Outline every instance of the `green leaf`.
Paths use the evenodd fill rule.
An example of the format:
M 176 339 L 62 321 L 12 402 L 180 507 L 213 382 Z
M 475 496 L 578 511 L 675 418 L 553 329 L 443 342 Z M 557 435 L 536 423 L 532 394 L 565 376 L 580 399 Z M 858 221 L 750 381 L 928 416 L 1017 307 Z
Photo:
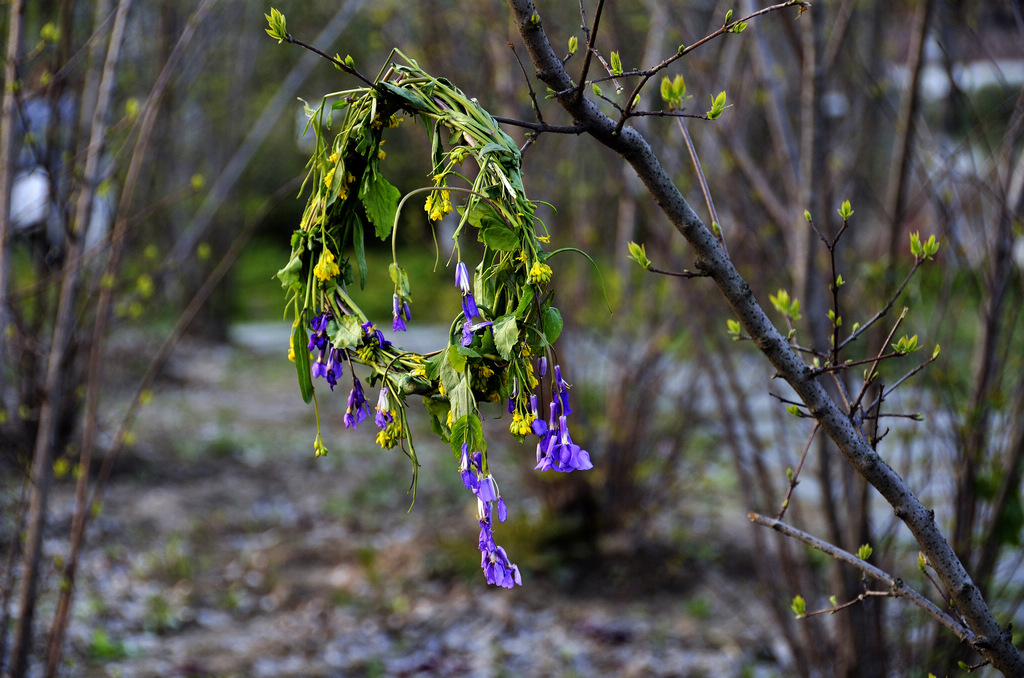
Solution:
M 861 560 L 866 560 L 870 557 L 873 552 L 873 548 L 868 544 L 864 544 L 859 547 L 857 555 Z
M 620 75 L 622 72 L 622 67 L 620 55 L 617 51 L 612 51 L 610 57 L 611 75 Z
M 457 420 L 468 414 L 472 413 L 476 408 L 476 404 L 469 383 L 468 375 L 464 374 L 455 387 L 449 394 L 449 401 L 452 407 L 453 420 Z
M 364 333 L 357 317 L 352 315 L 346 315 L 338 319 L 332 320 L 328 327 L 328 331 L 333 345 L 337 347 L 345 347 L 356 346 L 361 340 Z
M 388 82 L 381 82 L 376 85 L 385 88 L 389 94 L 397 97 L 402 100 L 408 110 L 419 112 L 430 110 L 430 107 L 426 100 L 413 90 L 396 86 Z
M 313 391 L 309 351 L 307 349 L 308 340 L 303 322 L 300 321 L 293 330 L 293 344 L 295 359 L 295 363 L 300 390 L 303 401 L 308 404 L 312 401 Z
M 519 330 L 516 318 L 514 314 L 510 314 L 502 317 L 495 321 L 492 329 L 496 348 L 503 359 L 508 360 L 512 360 L 512 350 L 519 338 Z
M 365 289 L 366 283 L 368 279 L 368 270 L 365 253 L 365 242 L 364 225 L 361 219 L 353 215 L 349 221 L 352 228 L 352 233 L 353 249 L 359 273 L 360 289 Z
M 467 363 L 467 357 L 458 350 L 461 347 L 453 345 L 449 345 L 447 352 L 447 361 L 455 371 L 460 373 L 464 371 Z
M 600 88 L 596 83 L 592 83 L 592 90 L 595 96 L 600 97 L 602 96 L 602 92 Z
M 563 320 L 557 308 L 550 306 L 544 309 L 542 317 L 542 325 L 544 334 L 548 344 L 553 344 L 560 335 L 563 327 Z
M 502 225 L 491 225 L 480 231 L 479 240 L 488 247 L 494 250 L 510 252 L 519 249 L 520 242 L 518 236 L 511 230 Z
M 471 412 L 455 421 L 452 426 L 451 447 L 453 452 L 457 455 L 461 455 L 461 448 L 463 443 L 467 444 L 470 452 L 478 451 L 486 453 L 486 441 L 484 437 L 480 417 L 475 413 Z
M 411 296 L 408 275 L 403 268 L 392 262 L 389 266 L 389 272 L 391 279 L 399 293 L 402 297 L 407 299 Z
M 394 224 L 398 203 L 401 196 L 400 191 L 392 185 L 380 173 L 374 173 L 369 183 L 365 181 L 360 197 L 363 203 L 368 219 L 374 224 L 377 236 L 383 240 L 390 234 Z
M 294 286 L 301 287 L 301 274 L 302 264 L 301 257 L 297 256 L 293 256 L 289 261 L 287 265 L 276 273 L 276 277 L 280 280 L 282 288 L 286 289 L 290 289 Z
M 571 36 L 568 41 L 568 46 L 569 54 L 575 54 L 578 48 L 578 40 L 577 36 Z

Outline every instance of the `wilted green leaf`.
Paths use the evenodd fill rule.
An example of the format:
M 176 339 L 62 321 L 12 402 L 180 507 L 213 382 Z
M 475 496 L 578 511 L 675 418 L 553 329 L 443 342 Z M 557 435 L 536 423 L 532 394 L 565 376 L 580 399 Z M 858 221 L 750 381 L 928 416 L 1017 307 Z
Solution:
M 511 314 L 502 317 L 495 321 L 492 329 L 495 345 L 500 355 L 506 360 L 512 360 L 512 350 L 519 338 L 519 330 L 515 315 Z
M 295 364 L 302 399 L 307 404 L 312 401 L 313 391 L 309 351 L 307 349 L 308 340 L 303 322 L 299 322 L 294 328 L 292 341 L 294 350 Z
M 377 236 L 383 240 L 389 236 L 393 227 L 398 204 L 401 194 L 399 190 L 388 182 L 381 173 L 376 173 L 369 184 L 364 184 L 364 189 L 360 196 L 366 212 L 367 218 L 374 224 Z

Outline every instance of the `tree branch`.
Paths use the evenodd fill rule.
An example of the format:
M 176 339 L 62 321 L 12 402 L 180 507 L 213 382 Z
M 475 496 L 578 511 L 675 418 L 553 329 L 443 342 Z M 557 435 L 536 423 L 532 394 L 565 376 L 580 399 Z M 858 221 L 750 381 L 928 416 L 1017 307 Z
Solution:
M 951 630 L 963 641 L 972 644 L 977 641 L 972 631 L 915 590 L 906 586 L 904 582 L 851 553 L 781 521 L 751 511 L 747 517 L 756 524 L 768 527 L 786 536 L 797 539 L 828 555 L 834 559 L 852 566 L 868 577 L 885 584 L 890 590 L 885 595 L 903 598 L 920 608 L 937 621 Z
M 532 0 L 506 0 L 540 79 L 557 93 L 556 99 L 585 131 L 629 162 L 660 208 L 695 251 L 698 269 L 708 272 L 735 315 L 780 376 L 786 380 L 850 464 L 879 491 L 910 530 L 932 564 L 972 633 L 970 642 L 975 649 L 1006 675 L 1024 676 L 1024 658 L 1012 642 L 1012 636 L 1001 628 L 966 570 L 936 524 L 933 512 L 924 507 L 898 474 L 873 449 L 867 436 L 829 396 L 823 387 L 766 316 L 746 281 L 738 272 L 716 238 L 695 213 L 655 155 L 644 137 L 630 127 L 620 129 L 586 97 L 573 95 L 571 79 L 553 50 L 540 22 L 530 20 L 537 14 Z

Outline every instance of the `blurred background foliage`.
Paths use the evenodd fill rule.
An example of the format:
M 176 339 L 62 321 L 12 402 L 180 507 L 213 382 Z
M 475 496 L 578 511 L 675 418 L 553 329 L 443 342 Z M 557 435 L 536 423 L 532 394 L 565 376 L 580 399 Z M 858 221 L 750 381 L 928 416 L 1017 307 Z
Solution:
M 911 308 L 899 333 L 918 334 L 928 353 L 940 343 L 943 357 L 895 396 L 888 413 L 923 412 L 925 425 L 900 418 L 880 420 L 877 436 L 882 453 L 934 507 L 962 557 L 1002 619 L 1021 627 L 1024 444 L 1024 329 L 1021 325 L 1024 27 L 1019 2 L 821 2 L 798 20 L 779 12 L 701 48 L 678 64 L 692 96 L 687 112 L 705 112 L 710 95 L 726 89 L 732 108 L 714 122 L 685 119 L 707 178 L 731 255 L 762 301 L 781 287 L 802 301 L 799 342 L 827 350 L 831 274 L 828 252 L 802 215 L 808 209 L 819 232 L 834 237 L 842 223 L 835 208 L 850 199 L 856 212 L 836 251 L 846 328 L 881 310 L 911 266 L 909 233 L 935 234 L 942 244 L 939 256 L 911 281 L 889 315 Z M 187 330 L 196 338 L 224 342 L 234 324 L 279 321 L 283 296 L 273 273 L 284 264 L 303 203 L 295 199 L 307 155 L 301 102 L 357 84 L 312 54 L 274 44 L 263 33 L 266 2 L 212 2 L 167 84 L 133 198 L 120 199 L 148 95 L 199 3 L 155 0 L 133 4 L 116 74 L 92 219 L 64 386 L 48 394 L 44 378 L 75 204 L 81 200 L 90 116 L 115 3 L 39 0 L 25 4 L 17 67 L 13 147 L 5 157 L 16 192 L 32 171 L 48 180 L 36 217 L 11 220 L 5 235 L 3 380 L 0 437 L 5 473 L 27 474 L 43 402 L 58 402 L 59 434 L 48 452 L 75 464 L 97 293 L 113 285 L 112 330 L 161 342 L 219 263 L 240 253 Z M 577 438 L 597 461 L 595 471 L 554 480 L 523 475 L 546 506 L 548 535 L 527 532 L 514 538 L 542 555 L 559 543 L 587 559 L 629 552 L 665 554 L 670 577 L 734 558 L 730 537 L 711 539 L 722 524 L 741 531 L 744 511 L 777 512 L 810 430 L 768 395 L 783 395 L 750 349 L 726 334 L 726 311 L 703 282 L 647 274 L 626 259 L 626 242 L 643 242 L 658 269 L 694 268 L 686 248 L 621 160 L 587 139 L 549 134 L 526 146 L 527 193 L 558 208 L 542 212 L 554 246 L 576 246 L 596 257 L 602 278 L 581 258 L 564 254 L 552 261 L 560 308 L 568 324 L 559 355 L 583 415 Z M 280 0 L 290 33 L 331 53 L 350 54 L 361 72 L 374 75 L 397 45 L 430 73 L 448 78 L 496 116 L 535 119 L 519 59 L 532 72 L 502 4 L 434 0 L 320 3 Z M 813 608 L 856 597 L 863 586 L 855 574 L 750 527 L 747 558 L 775 618 L 778 660 L 798 675 L 882 676 L 961 660 L 948 636 L 901 605 L 874 599 L 821 623 L 793 621 L 787 601 L 800 592 Z M 924 587 L 909 538 L 825 442 L 812 445 L 789 519 L 851 551 L 870 541 L 878 566 Z M 729 3 L 632 0 L 608 3 L 598 48 L 620 53 L 625 70 L 652 65 L 719 26 Z M 414 200 L 404 213 L 398 255 L 412 277 L 415 323 L 445 323 L 457 306 L 424 215 Z M 699 214 L 707 215 L 677 120 L 634 118 Z M 403 192 L 429 183 L 423 134 L 401 128 L 389 137 L 387 168 Z M 371 278 L 360 300 L 371 318 L 384 325 L 390 312 L 389 246 L 377 242 L 368 254 Z M 577 2 L 541 3 L 545 28 L 558 46 L 581 35 Z M 128 219 L 123 258 L 112 281 L 101 276 L 116 219 Z M 872 357 L 883 345 L 884 333 L 852 347 L 849 358 Z M 569 124 L 540 91 L 537 96 L 549 123 Z M 654 82 L 640 108 L 663 108 Z M 883 370 L 882 383 L 891 385 L 909 366 Z M 741 0 L 736 14 L 756 9 L 752 0 Z M 526 144 L 525 131 L 509 126 L 511 136 Z

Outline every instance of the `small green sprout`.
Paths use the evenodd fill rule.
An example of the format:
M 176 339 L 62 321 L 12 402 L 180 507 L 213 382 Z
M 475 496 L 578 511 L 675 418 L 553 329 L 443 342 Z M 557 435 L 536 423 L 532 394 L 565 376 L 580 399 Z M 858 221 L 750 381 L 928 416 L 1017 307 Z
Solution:
M 740 323 L 734 319 L 727 319 L 727 330 L 728 334 L 734 337 L 734 340 L 739 340 L 740 337 L 741 327 Z
M 712 97 L 712 108 L 707 113 L 708 120 L 714 120 L 721 116 L 722 112 L 733 105 L 726 105 L 726 91 L 722 91 L 716 96 Z
M 287 39 L 286 22 L 285 16 L 278 9 L 272 8 L 269 15 L 265 14 L 269 27 L 266 31 L 268 35 L 277 40 L 279 44 Z
M 860 546 L 857 554 L 858 558 L 862 560 L 866 560 L 870 557 L 873 552 L 873 548 L 867 543 Z
M 810 212 L 808 212 L 810 211 L 805 209 L 803 214 L 805 219 L 808 223 L 812 223 L 812 216 Z
M 834 608 L 838 606 L 838 601 L 837 596 L 833 595 L 829 596 L 829 601 L 832 607 Z
M 621 58 L 618 51 L 612 51 L 610 57 L 611 76 L 621 75 L 623 71 L 622 67 Z
M 790 414 L 797 417 L 801 417 L 803 415 L 800 411 L 799 406 L 793 404 L 786 407 L 786 411 Z
M 52 22 L 49 22 L 44 25 L 40 31 L 40 37 L 43 42 L 52 44 L 59 41 L 61 33 L 60 28 Z
M 904 335 L 896 342 L 898 343 L 892 345 L 893 349 L 899 354 L 904 355 L 920 349 L 919 348 L 917 334 L 910 337 Z
M 628 243 L 629 257 L 637 262 L 640 266 L 646 270 L 651 270 L 652 265 L 646 254 L 645 246 L 632 241 Z
M 724 22 L 724 25 L 728 25 L 731 20 L 731 18 L 733 14 L 733 10 L 729 9 L 726 14 Z
M 743 32 L 748 25 L 748 22 L 737 21 L 732 27 L 728 31 L 734 34 L 739 34 Z
M 686 95 L 686 85 L 683 76 L 680 74 L 671 79 L 666 77 L 662 80 L 660 90 L 662 98 L 666 103 L 670 110 L 678 110 L 682 108 L 682 102 L 693 97 Z
M 568 41 L 568 46 L 569 54 L 575 54 L 578 48 L 578 40 L 577 36 L 571 36 Z
M 600 88 L 596 83 L 592 83 L 592 90 L 595 96 L 600 97 L 602 97 L 602 92 Z
M 789 293 L 784 289 L 780 289 L 776 295 L 770 295 L 769 299 L 775 309 L 788 318 L 795 320 L 801 319 L 800 310 L 800 302 L 796 299 L 791 299 Z
M 791 609 L 794 611 L 797 619 L 801 619 L 805 617 L 806 613 L 806 603 L 802 596 L 798 595 L 792 599 Z
M 939 248 L 939 244 L 934 235 L 929 236 L 928 240 L 922 243 L 919 232 L 910 233 L 911 247 L 911 252 L 917 260 L 926 259 L 931 260 L 937 252 Z
M 847 220 L 852 216 L 853 212 L 850 201 L 845 199 L 838 210 L 839 215 L 843 218 L 844 221 Z

